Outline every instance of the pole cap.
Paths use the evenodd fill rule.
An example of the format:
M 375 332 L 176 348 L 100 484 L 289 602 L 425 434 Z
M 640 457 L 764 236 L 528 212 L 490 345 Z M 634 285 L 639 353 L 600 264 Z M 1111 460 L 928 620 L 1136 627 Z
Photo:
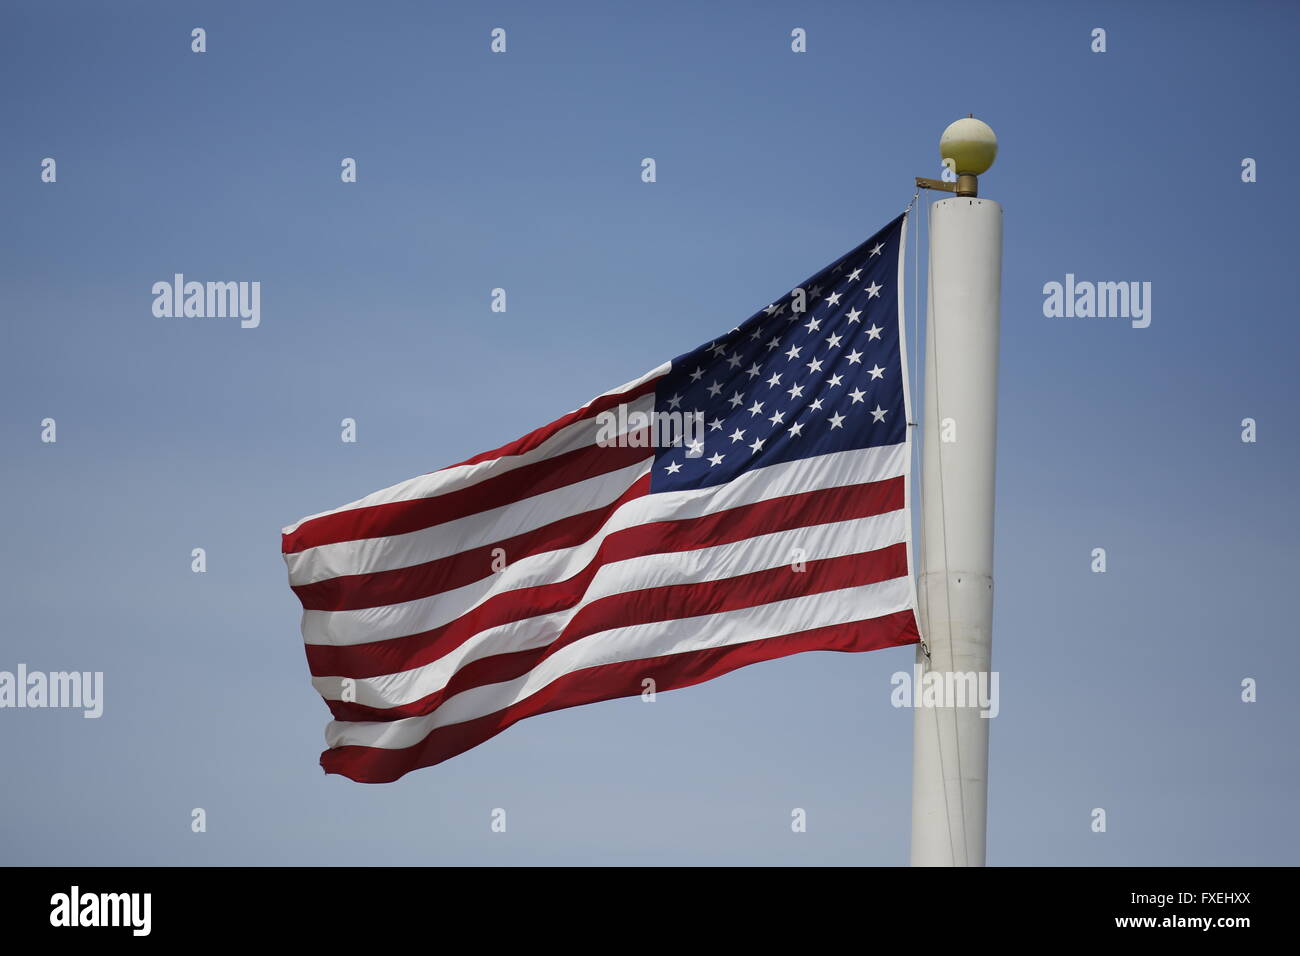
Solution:
M 997 138 L 990 126 L 982 121 L 969 116 L 951 123 L 944 131 L 940 140 L 940 153 L 943 160 L 951 160 L 957 175 L 967 174 L 977 176 L 984 173 L 992 166 L 997 154 Z

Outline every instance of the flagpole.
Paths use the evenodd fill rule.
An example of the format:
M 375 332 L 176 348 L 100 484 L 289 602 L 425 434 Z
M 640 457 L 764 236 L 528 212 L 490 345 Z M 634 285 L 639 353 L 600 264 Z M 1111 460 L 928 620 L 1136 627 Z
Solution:
M 955 193 L 930 207 L 929 278 L 921 500 L 922 552 L 918 593 L 925 648 L 918 650 L 916 671 L 922 682 L 913 691 L 915 707 L 911 861 L 913 866 L 981 866 L 985 864 L 989 719 L 969 693 L 973 686 L 997 693 L 990 671 L 993 591 L 992 569 L 1002 215 L 1000 204 L 978 197 L 978 176 L 991 166 L 998 147 L 992 129 L 969 117 L 951 124 L 940 139 L 941 154 L 959 176 L 955 184 L 918 179 L 918 185 Z M 937 707 L 931 687 L 943 681 Z

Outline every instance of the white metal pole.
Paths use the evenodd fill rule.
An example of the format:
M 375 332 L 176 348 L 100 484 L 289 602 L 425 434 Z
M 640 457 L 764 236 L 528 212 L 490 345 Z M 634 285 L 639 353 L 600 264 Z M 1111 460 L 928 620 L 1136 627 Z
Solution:
M 943 705 L 915 707 L 911 863 L 922 866 L 982 866 L 985 862 L 989 723 L 976 699 L 957 707 L 950 694 L 958 683 L 947 674 L 985 674 L 986 687 L 995 687 L 990 678 L 993 589 L 993 529 L 1002 223 L 1001 205 L 975 196 L 975 176 L 959 180 L 959 195 L 932 205 L 929 248 L 930 268 L 922 472 L 922 562 L 918 592 L 922 631 L 931 656 L 918 649 L 916 674 L 944 681 Z M 926 703 L 924 683 L 913 688 L 914 703 Z

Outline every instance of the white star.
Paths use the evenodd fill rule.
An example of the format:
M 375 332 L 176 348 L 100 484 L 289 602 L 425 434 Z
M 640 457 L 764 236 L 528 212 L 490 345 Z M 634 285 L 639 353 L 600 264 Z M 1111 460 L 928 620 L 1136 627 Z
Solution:
M 704 373 L 702 368 L 698 368 L 693 372 L 691 373 L 690 377 L 693 382 L 698 382 Z
M 727 362 L 732 368 L 736 368 L 740 366 L 741 360 L 738 355 L 734 354 L 728 358 Z
M 764 404 L 757 401 L 747 410 L 751 413 L 751 417 L 760 413 L 761 413 Z
M 810 331 L 817 331 L 820 327 L 820 321 L 814 318 L 810 318 L 809 322 L 804 326 Z
M 723 423 L 721 419 L 715 418 L 710 424 L 710 430 L 721 430 Z
M 798 385 L 794 385 L 786 391 L 790 394 L 791 398 L 797 398 L 802 396 L 803 387 Z
M 792 345 L 789 351 L 785 353 L 788 358 L 793 359 L 799 357 L 800 353 L 800 349 Z
M 777 373 L 773 373 L 772 377 L 767 381 L 768 385 L 773 387 L 780 383 L 781 375 Z
M 852 400 L 853 405 L 862 401 L 865 393 L 859 389 L 855 389 L 853 392 L 849 393 Z
M 850 364 L 860 364 L 862 353 L 855 349 L 847 355 L 847 359 Z
M 675 474 L 680 471 L 682 466 L 675 462 L 668 465 L 664 470 L 669 474 Z
M 841 384 L 843 376 L 838 374 L 832 376 L 829 382 L 829 386 L 832 387 L 838 386 Z
M 817 285 L 812 288 L 810 296 L 812 298 L 817 298 L 821 294 L 822 288 L 820 285 Z
M 716 397 L 722 392 L 722 386 L 715 381 L 706 389 L 712 397 Z
M 767 345 L 768 350 L 772 350 L 779 347 L 780 342 L 778 338 L 774 336 Z
M 852 309 L 847 313 L 848 321 L 852 323 L 856 323 L 860 322 L 860 318 L 861 313 L 860 310 Z
M 826 338 L 830 348 L 838 347 L 842 338 L 839 334 L 832 334 Z
M 725 343 L 721 343 L 713 345 L 709 347 L 711 351 L 713 351 L 715 355 L 720 355 L 725 351 L 726 345 Z
M 872 285 L 867 288 L 868 298 L 879 297 L 879 292 L 882 287 L 873 282 Z
M 806 363 L 811 372 L 815 373 L 821 370 L 823 364 L 818 360 L 814 359 L 808 363 Z
M 845 419 L 845 416 L 839 415 L 838 413 L 832 415 L 829 420 L 831 423 L 831 430 L 842 427 L 842 423 Z
M 724 460 L 725 456 L 717 453 L 716 453 L 708 458 L 712 467 L 715 467 Z
M 786 307 L 786 303 L 781 303 L 776 310 L 775 315 L 780 316 L 784 311 Z
M 752 379 L 758 376 L 761 372 L 760 366 L 756 363 L 753 363 L 750 368 L 745 371 Z
M 885 370 L 877 365 L 868 371 L 872 379 L 882 379 Z
M 765 440 L 756 438 L 752 444 L 748 446 L 751 450 L 751 451 L 756 453 L 760 451 L 765 443 Z
M 871 250 L 870 255 L 874 256 L 878 255 L 881 251 L 883 247 L 883 243 L 879 243 Z
M 688 457 L 701 457 L 704 446 L 703 442 L 698 441 L 688 443 Z
M 810 406 L 810 410 L 821 410 L 822 406 L 822 399 L 816 399 Z
M 803 424 L 801 423 L 791 424 L 789 431 L 789 435 L 796 437 L 800 437 Z
M 671 398 L 669 400 L 668 407 L 671 409 L 675 409 L 679 407 L 681 402 L 681 398 L 680 394 L 676 394 Z
M 751 340 L 756 341 L 761 338 L 763 332 L 762 328 L 756 328 L 754 332 L 751 335 Z
M 784 419 L 784 413 L 778 411 L 773 413 L 773 414 L 768 420 L 772 422 L 774 425 L 783 423 Z
M 878 405 L 872 412 L 874 421 L 882 423 L 887 412 Z
M 733 408 L 739 407 L 743 402 L 743 398 L 740 392 L 738 391 L 728 400 Z
M 771 316 L 775 312 L 776 308 L 776 304 L 770 304 L 761 311 L 764 311 L 767 315 Z
M 729 437 L 733 444 L 737 441 L 743 440 L 744 431 L 738 428 L 729 436 Z
M 837 305 L 841 297 L 841 294 L 837 292 L 838 293 L 834 293 L 826 298 L 826 303 L 829 305 Z
M 855 269 L 848 277 L 849 281 L 854 281 L 858 279 L 861 273 L 861 269 Z
M 870 328 L 866 330 L 868 335 L 869 340 L 879 340 L 882 329 L 874 324 Z

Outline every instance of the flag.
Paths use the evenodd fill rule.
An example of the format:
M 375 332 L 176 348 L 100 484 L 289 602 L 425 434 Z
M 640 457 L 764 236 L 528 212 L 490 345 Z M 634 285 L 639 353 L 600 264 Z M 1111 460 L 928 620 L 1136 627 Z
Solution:
M 918 642 L 910 562 L 909 411 L 902 318 L 903 216 L 728 332 L 509 444 L 299 522 L 283 530 L 282 548 L 291 586 L 303 605 L 302 629 L 312 682 L 332 712 L 321 766 L 358 782 L 388 782 L 466 751 L 526 717 L 586 703 L 686 687 L 753 663 L 811 650 L 863 651 Z

